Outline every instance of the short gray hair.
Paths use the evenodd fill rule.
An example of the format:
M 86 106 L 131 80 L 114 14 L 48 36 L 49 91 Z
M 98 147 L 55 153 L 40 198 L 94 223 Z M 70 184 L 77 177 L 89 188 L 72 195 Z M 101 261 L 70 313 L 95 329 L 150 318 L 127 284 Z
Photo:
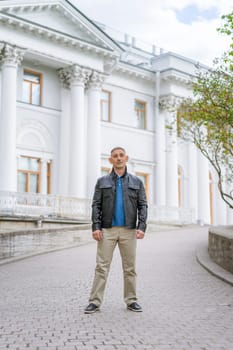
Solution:
M 120 147 L 114 147 L 111 151 L 110 153 L 112 154 L 114 151 L 119 149 L 123 151 L 125 152 L 123 153 L 126 153 L 125 149 L 123 147 L 119 146 Z

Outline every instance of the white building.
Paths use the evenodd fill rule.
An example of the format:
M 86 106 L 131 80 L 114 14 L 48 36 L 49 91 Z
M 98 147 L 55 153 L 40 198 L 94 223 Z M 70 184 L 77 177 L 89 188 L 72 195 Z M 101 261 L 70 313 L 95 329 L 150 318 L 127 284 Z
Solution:
M 207 162 L 192 144 L 185 144 L 176 134 L 170 134 L 164 125 L 173 116 L 165 106 L 178 104 L 181 99 L 192 94 L 190 83 L 195 73 L 195 62 L 170 52 L 165 53 L 155 47 L 144 48 L 133 38 L 126 35 L 122 38 L 116 37 L 116 33 L 108 33 L 108 29 L 91 21 L 68 0 L 5 0 L 0 2 L 0 60 L 1 64 L 0 119 L 0 214 L 15 215 L 19 214 L 75 216 L 74 207 L 89 203 L 97 177 L 109 170 L 108 155 L 113 146 L 123 146 L 129 155 L 129 171 L 141 177 L 145 183 L 150 207 L 150 218 L 159 221 L 174 221 L 222 224 L 233 223 L 232 215 L 218 194 L 215 174 Z

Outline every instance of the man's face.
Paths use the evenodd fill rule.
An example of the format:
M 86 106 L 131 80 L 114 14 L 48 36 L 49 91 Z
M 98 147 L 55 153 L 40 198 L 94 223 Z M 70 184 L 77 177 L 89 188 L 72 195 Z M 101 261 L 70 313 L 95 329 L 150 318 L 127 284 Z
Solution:
M 119 170 L 125 168 L 126 164 L 128 160 L 128 157 L 122 149 L 116 149 L 111 153 L 111 157 L 109 159 L 110 163 L 112 164 L 114 168 Z

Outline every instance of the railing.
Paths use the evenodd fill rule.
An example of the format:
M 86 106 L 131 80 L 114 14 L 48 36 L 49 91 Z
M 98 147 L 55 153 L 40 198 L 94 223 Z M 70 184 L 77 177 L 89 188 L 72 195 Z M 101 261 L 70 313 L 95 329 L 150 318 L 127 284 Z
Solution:
M 140 50 L 142 50 L 152 55 L 158 55 L 166 51 L 164 49 L 159 47 L 152 43 L 147 42 L 141 39 L 135 37 L 127 33 L 125 33 L 105 25 L 101 23 L 96 21 L 95 23 L 106 33 L 115 40 L 122 44 L 124 44 L 128 46 L 131 46 Z
M 0 214 L 3 215 L 17 216 L 28 217 L 28 216 L 39 217 L 44 216 L 42 217 L 66 218 L 75 219 L 90 220 L 90 210 L 91 204 L 90 200 L 86 199 L 81 199 L 69 197 L 65 197 L 53 195 L 47 195 L 27 193 L 12 192 L 0 191 Z
M 81 220 L 90 220 L 91 210 L 91 200 L 87 199 L 81 199 L 77 198 L 52 195 L 47 195 L 27 193 L 12 192 L 0 191 L 0 215 L 28 217 L 41 217 L 63 218 Z M 184 209 L 164 207 L 158 207 L 149 205 L 149 213 L 148 217 L 149 221 L 173 223 L 186 224 L 194 223 L 194 211 L 189 209 Z
M 195 213 L 193 209 L 183 208 L 169 207 L 165 207 L 149 206 L 149 208 L 148 217 L 149 221 L 162 222 L 177 224 L 188 224 L 195 223 Z
M 74 218 L 88 220 L 90 220 L 91 212 L 91 200 L 87 199 L 82 199 L 70 197 L 57 197 L 57 205 L 58 203 L 57 210 L 57 216 L 61 217 Z

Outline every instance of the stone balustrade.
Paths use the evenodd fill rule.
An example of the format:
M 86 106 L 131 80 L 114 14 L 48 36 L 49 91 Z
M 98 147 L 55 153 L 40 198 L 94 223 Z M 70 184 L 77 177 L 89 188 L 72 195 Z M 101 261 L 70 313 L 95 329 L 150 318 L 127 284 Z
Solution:
M 90 222 L 91 212 L 91 199 L 84 199 L 73 197 L 68 197 L 52 195 L 48 195 L 33 193 L 24 193 L 5 191 L 0 191 L 0 216 L 17 216 L 22 218 L 32 217 L 37 218 L 63 218 L 79 220 L 86 222 Z M 176 224 L 189 224 L 194 223 L 194 212 L 189 209 L 174 207 L 157 207 L 149 204 L 148 220 L 152 222 L 156 222 Z
M 0 191 L 0 215 L 3 216 L 4 215 L 26 217 L 32 216 L 36 217 L 46 217 L 69 218 L 75 218 L 83 220 L 90 220 L 91 201 L 87 199 L 82 199 L 70 197 L 66 197 L 53 195 L 47 195 L 32 193 L 22 193 L 16 192 Z

